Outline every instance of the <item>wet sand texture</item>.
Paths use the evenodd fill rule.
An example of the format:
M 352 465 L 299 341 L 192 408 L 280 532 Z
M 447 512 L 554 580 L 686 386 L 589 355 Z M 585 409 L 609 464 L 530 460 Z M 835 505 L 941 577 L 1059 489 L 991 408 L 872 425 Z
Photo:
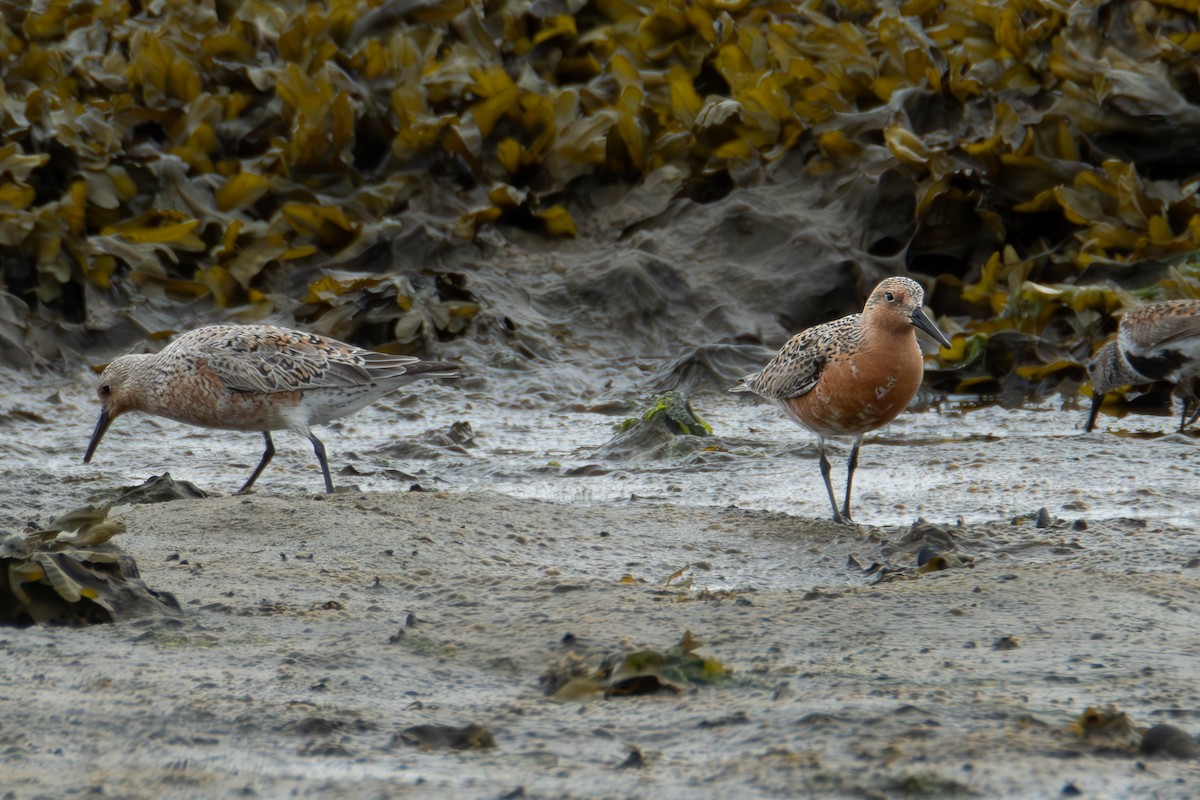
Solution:
M 1004 796 L 1188 797 L 1198 774 L 1195 761 L 1137 754 L 1136 739 L 1092 741 L 1068 730 L 1088 706 L 1118 708 L 1140 727 L 1166 721 L 1186 730 L 1197 726 L 1200 580 L 1179 563 L 1129 570 L 1089 545 L 1093 540 L 1191 535 L 1176 528 L 1120 520 L 1080 526 L 1050 518 L 922 529 L 845 527 L 773 513 L 636 502 L 567 506 L 480 493 L 393 493 L 323 497 L 223 497 L 123 508 L 112 515 L 129 528 L 117 540 L 137 558 L 146 583 L 177 595 L 187 615 L 76 629 L 8 629 L 0 633 L 5 788 L 16 798 L 102 791 L 127 797 L 260 795 L 465 797 Z M 685 692 L 556 703 L 542 693 L 538 678 L 565 658 L 597 665 L 610 654 L 674 645 L 687 630 L 704 643 L 699 651 L 735 670 L 731 680 Z M 412 746 L 403 732 L 419 725 L 486 727 L 495 747 L 452 751 Z M 915 572 L 916 548 L 931 544 L 960 557 L 960 566 L 925 574 Z

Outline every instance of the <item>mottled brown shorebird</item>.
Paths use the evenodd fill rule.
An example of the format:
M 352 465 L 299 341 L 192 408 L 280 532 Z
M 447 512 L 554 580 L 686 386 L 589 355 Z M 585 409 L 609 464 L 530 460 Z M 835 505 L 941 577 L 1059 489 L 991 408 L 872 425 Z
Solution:
M 1092 406 L 1085 428 L 1087 432 L 1093 429 L 1106 393 L 1122 386 L 1135 386 L 1163 381 L 1175 384 L 1179 388 L 1183 405 L 1180 423 L 1181 431 L 1200 415 L 1200 407 L 1188 417 L 1194 404 L 1200 405 L 1193 379 L 1200 375 L 1200 300 L 1184 299 L 1156 303 L 1128 311 L 1121 319 L 1116 338 L 1102 347 L 1087 365 L 1092 385 Z
M 836 522 L 849 524 L 852 483 L 863 435 L 891 421 L 909 405 L 921 383 L 925 363 L 913 329 L 920 328 L 946 348 L 951 344 L 924 312 L 922 286 L 907 277 L 889 277 L 873 290 L 861 314 L 854 314 L 810 328 L 792 337 L 760 372 L 745 377 L 731 391 L 752 392 L 776 402 L 791 419 L 814 434 L 818 440 L 821 472 Z M 832 487 L 825 437 L 853 436 L 843 508 L 839 511 Z
M 453 377 L 459 372 L 456 365 L 426 362 L 413 357 L 371 351 L 319 335 L 267 325 L 214 325 L 186 332 L 157 354 L 121 356 L 110 363 L 101 375 L 97 389 L 102 409 L 84 458 L 87 464 L 112 421 L 128 411 L 139 411 L 198 426 L 229 430 L 262 432 L 266 444 L 262 459 L 238 493 L 248 492 L 275 454 L 271 431 L 290 429 L 306 436 L 312 444 L 324 477 L 326 492 L 334 492 L 324 446 L 309 428 L 353 413 L 418 377 Z

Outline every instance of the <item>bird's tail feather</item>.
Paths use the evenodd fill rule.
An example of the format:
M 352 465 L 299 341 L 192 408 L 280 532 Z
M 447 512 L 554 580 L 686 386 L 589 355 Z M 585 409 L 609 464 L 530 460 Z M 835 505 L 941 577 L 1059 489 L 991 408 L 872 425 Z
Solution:
M 761 373 L 755 373 L 746 376 L 739 380 L 738 383 L 728 389 L 731 392 L 755 392 L 754 385 L 760 374 Z
M 462 369 L 458 365 L 446 363 L 418 361 L 405 367 L 405 374 L 415 377 L 439 378 L 444 377 L 460 377 Z

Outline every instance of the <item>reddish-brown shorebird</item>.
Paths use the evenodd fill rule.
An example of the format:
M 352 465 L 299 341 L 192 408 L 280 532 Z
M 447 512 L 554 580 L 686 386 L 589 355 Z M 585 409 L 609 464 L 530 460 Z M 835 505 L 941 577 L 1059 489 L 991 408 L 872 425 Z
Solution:
M 1200 373 L 1200 300 L 1185 299 L 1155 303 L 1129 311 L 1121 318 L 1116 339 L 1104 345 L 1087 365 L 1092 385 L 1092 406 L 1085 428 L 1088 432 L 1093 429 L 1106 393 L 1122 386 L 1135 386 L 1162 381 L 1177 384 L 1184 404 L 1179 426 L 1181 431 L 1200 415 L 1200 407 L 1189 417 L 1193 405 L 1200 404 L 1193 381 Z
M 922 382 L 924 363 L 914 330 L 919 327 L 946 348 L 951 344 L 924 312 L 922 286 L 907 277 L 890 277 L 879 283 L 866 302 L 863 312 L 814 326 L 792 337 L 760 372 L 745 377 L 731 391 L 752 392 L 776 402 L 791 419 L 817 436 L 820 468 L 836 522 L 849 524 L 851 488 L 863 434 L 887 424 L 909 405 Z M 843 507 L 839 511 L 832 487 L 825 445 L 826 437 L 853 437 Z
M 390 355 L 361 348 L 319 335 L 267 325 L 214 325 L 186 332 L 157 354 L 121 356 L 110 363 L 100 377 L 98 391 L 102 409 L 84 458 L 87 464 L 112 421 L 128 411 L 139 411 L 202 427 L 262 433 L 266 443 L 262 459 L 238 493 L 247 493 L 275 454 L 271 431 L 291 429 L 310 439 L 323 474 L 326 492 L 334 492 L 324 446 L 309 428 L 354 413 L 413 379 L 423 377 L 453 377 L 459 372 L 456 365 L 425 362 L 410 356 Z

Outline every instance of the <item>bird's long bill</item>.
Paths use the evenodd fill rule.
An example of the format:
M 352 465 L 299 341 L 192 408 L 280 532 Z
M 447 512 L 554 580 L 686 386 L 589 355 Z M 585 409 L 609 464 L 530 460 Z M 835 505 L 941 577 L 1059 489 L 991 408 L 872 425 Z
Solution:
M 918 307 L 911 313 L 911 322 L 915 326 L 928 334 L 944 348 L 951 348 L 951 343 L 947 338 L 936 326 L 925 313 L 923 307 Z
M 1092 405 L 1085 427 L 1085 432 L 1092 432 L 1099 412 L 1103 403 L 1105 395 L 1102 393 L 1096 392 L 1093 388 Z
M 105 408 L 102 407 L 99 418 L 88 446 L 83 460 L 85 464 L 90 462 L 101 439 L 113 420 L 112 419 Z

